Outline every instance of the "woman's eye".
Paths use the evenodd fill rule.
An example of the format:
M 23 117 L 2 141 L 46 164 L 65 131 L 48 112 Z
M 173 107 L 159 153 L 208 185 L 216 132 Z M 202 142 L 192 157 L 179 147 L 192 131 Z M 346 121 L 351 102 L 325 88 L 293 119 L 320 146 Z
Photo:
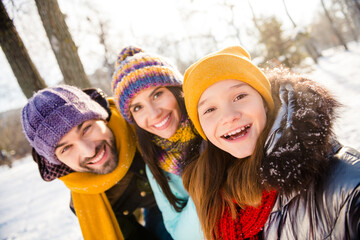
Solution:
M 156 99 L 161 96 L 163 92 L 162 91 L 158 91 L 160 92 L 156 92 L 153 96 L 153 99 Z
M 248 95 L 246 94 L 240 94 L 236 96 L 234 100 L 234 101 L 238 101 L 238 100 L 242 99 Z
M 134 108 L 133 106 L 132 112 L 137 112 L 142 108 L 139 106 L 135 106 Z

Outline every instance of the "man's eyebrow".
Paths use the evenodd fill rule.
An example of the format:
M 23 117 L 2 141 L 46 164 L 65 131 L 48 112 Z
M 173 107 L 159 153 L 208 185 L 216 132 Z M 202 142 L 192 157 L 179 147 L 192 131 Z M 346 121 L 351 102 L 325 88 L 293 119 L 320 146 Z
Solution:
M 82 127 L 85 122 L 83 122 L 76 127 L 76 131 L 79 132 L 80 131 Z M 55 148 L 55 150 L 58 148 L 67 144 L 66 142 L 58 144 L 57 144 Z
M 162 88 L 164 86 L 159 86 L 153 90 L 148 96 L 148 98 L 151 98 L 159 88 Z M 133 103 L 135 104 L 132 104 L 128 107 L 131 108 L 137 105 L 137 103 Z
M 77 132 L 79 132 L 85 122 L 83 122 L 77 126 Z

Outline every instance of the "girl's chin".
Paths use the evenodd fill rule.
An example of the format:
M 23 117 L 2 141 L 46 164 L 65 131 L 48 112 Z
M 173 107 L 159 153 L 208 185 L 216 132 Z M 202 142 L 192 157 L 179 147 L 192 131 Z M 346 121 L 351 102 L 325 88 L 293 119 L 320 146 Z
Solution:
M 239 159 L 244 158 L 251 156 L 252 152 L 251 153 L 247 151 L 246 152 L 237 150 L 231 151 L 233 150 L 231 150 L 227 151 L 227 152 L 234 157 Z

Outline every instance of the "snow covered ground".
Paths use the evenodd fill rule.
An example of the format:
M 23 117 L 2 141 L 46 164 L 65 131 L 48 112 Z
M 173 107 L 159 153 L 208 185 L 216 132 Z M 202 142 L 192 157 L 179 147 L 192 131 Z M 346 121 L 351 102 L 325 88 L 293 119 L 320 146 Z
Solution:
M 315 71 L 310 74 L 311 78 L 318 81 L 324 86 L 331 90 L 333 94 L 337 97 L 344 106 L 340 112 L 340 116 L 335 127 L 335 131 L 338 136 L 340 141 L 342 144 L 351 146 L 360 151 L 360 110 L 360 43 L 351 43 L 349 51 L 337 50 L 331 49 L 327 51 L 323 52 L 324 56 L 315 67 Z
M 70 240 L 82 239 L 80 228 L 77 219 L 70 210 L 69 205 L 70 194 L 64 184 L 59 180 L 55 180 L 51 182 L 46 182 L 42 180 L 36 166 L 30 156 L 16 162 L 12 168 L 4 167 L 0 168 L 0 189 L 1 193 L 0 204 L 0 240 L 18 240 L 24 240 Z
M 31 157 L 28 157 L 16 162 L 12 168 L 4 167 L 0 168 L 0 191 L 2 195 L 0 199 L 0 240 L 18 239 L 25 240 L 39 240 L 82 239 L 81 233 L 77 219 L 71 212 L 68 207 L 70 194 L 61 181 L 57 180 L 49 183 L 42 181 L 37 170 L 37 166 L 31 159 Z M 340 100 L 345 105 L 341 112 L 341 118 L 336 125 L 336 131 L 342 143 L 353 147 L 360 151 L 360 131 L 359 127 L 360 117 L 360 44 L 351 44 L 348 52 L 339 49 L 335 50 L 334 49 L 324 52 L 324 57 L 320 59 L 319 64 L 313 67 L 315 70 L 309 74 L 309 77 L 319 82 L 330 89 Z

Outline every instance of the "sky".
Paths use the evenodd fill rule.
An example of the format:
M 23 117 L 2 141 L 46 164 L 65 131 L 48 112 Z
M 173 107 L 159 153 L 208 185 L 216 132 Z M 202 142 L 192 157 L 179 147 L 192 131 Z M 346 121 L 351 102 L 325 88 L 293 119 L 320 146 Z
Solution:
M 50 239 L 55 240 L 78 240 L 82 239 L 79 225 L 77 219 L 72 213 L 69 208 L 69 201 L 70 195 L 69 191 L 60 180 L 55 180 L 51 182 L 44 182 L 39 175 L 36 164 L 33 161 L 29 155 L 23 159 L 16 161 L 12 169 L 5 166 L 0 167 L 0 191 L 2 195 L 0 199 L 0 240 L 46 240 Z M 320 57 L 318 65 L 312 65 L 314 71 L 307 75 L 329 89 L 344 106 L 339 113 L 340 117 L 335 125 L 335 132 L 340 142 L 345 145 L 350 146 L 360 151 L 360 128 L 358 127 L 360 120 L 360 98 L 358 93 L 360 92 L 360 83 L 358 80 L 360 76 L 360 43 L 355 44 L 349 44 L 350 50 L 347 52 L 341 49 L 333 49 L 323 52 L 324 57 Z
M 66 21 L 73 38 L 78 48 L 78 52 L 87 74 L 91 74 L 103 64 L 103 49 L 95 33 L 98 32 L 98 22 L 103 21 L 107 23 L 108 29 L 107 33 L 109 45 L 116 52 L 120 51 L 125 45 L 136 44 L 139 38 L 150 38 L 156 36 L 171 36 L 173 40 L 180 39 L 188 34 L 195 34 L 210 30 L 224 48 L 235 43 L 225 39 L 228 33 L 233 30 L 224 27 L 224 22 L 231 13 L 228 8 L 223 7 L 223 0 L 183 0 L 179 1 L 173 0 L 106 0 L 102 1 L 90 0 L 58 0 L 60 8 L 66 17 Z M 29 0 L 3 0 L 9 14 L 14 21 L 16 28 L 41 76 L 50 87 L 62 81 L 62 76 L 52 51 L 36 9 L 35 1 Z M 0 51 L 0 112 L 20 107 L 25 104 L 26 99 L 22 92 L 2 51 Z M 305 25 L 313 19 L 320 2 L 312 0 L 294 1 L 286 0 L 289 11 L 296 23 L 300 25 Z M 284 9 L 283 0 L 250 0 L 256 15 L 263 15 L 267 16 L 274 15 L 283 20 L 284 25 L 291 26 Z M 236 4 L 235 8 L 237 25 L 242 26 L 247 26 L 251 29 L 251 13 L 247 0 L 233 0 L 232 3 Z M 249 38 L 246 28 L 241 28 L 241 38 L 243 46 L 250 51 L 256 46 L 254 40 Z M 111 58 L 115 60 L 116 54 Z M 194 10 L 197 14 L 191 14 Z

